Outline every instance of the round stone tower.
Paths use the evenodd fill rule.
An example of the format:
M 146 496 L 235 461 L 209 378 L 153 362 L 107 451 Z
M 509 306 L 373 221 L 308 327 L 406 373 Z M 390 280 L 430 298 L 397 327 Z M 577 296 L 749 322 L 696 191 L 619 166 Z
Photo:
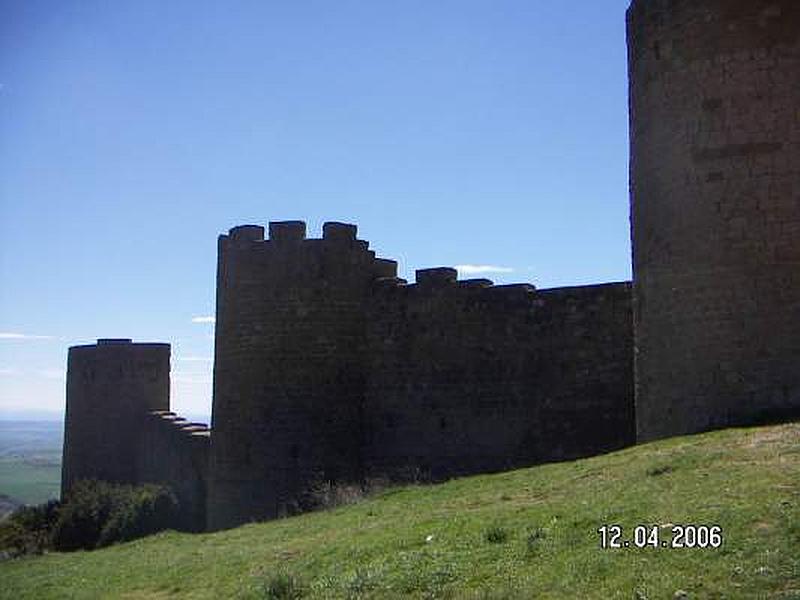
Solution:
M 143 420 L 150 410 L 169 410 L 170 345 L 160 343 L 132 343 L 130 339 L 99 339 L 97 344 L 71 347 L 68 354 L 67 391 L 61 494 L 63 498 L 73 483 L 82 479 L 95 479 L 123 483 L 136 483 L 136 454 L 142 434 Z
M 633 0 L 627 16 L 629 54 L 631 162 L 630 167 L 633 262 L 637 435 L 640 440 L 800 416 L 800 3 L 796 0 Z
M 270 222 L 268 239 L 264 239 L 264 227 L 249 225 L 237 227 L 219 238 L 213 411 L 208 518 L 209 529 L 219 529 L 283 514 L 301 508 L 314 487 L 327 481 L 351 481 L 360 479 L 361 419 L 365 380 L 365 305 L 376 278 L 396 276 L 396 262 L 376 259 L 367 242 L 356 238 L 356 226 L 339 223 L 325 223 L 322 239 L 306 239 L 306 224 L 300 221 Z

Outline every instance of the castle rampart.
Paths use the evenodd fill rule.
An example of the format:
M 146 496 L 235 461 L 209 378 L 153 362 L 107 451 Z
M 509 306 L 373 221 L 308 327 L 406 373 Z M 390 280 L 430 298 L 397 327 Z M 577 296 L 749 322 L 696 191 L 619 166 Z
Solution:
M 631 196 L 636 346 L 636 412 L 639 439 L 648 439 L 770 419 L 800 416 L 800 150 L 800 3 L 794 0 L 636 0 L 628 11 L 631 142 Z
M 627 283 L 537 292 L 531 284 L 496 286 L 486 279 L 458 281 L 455 268 L 421 269 L 410 286 L 396 276 L 396 262 L 375 257 L 367 242 L 357 239 L 355 225 L 325 223 L 322 239 L 307 239 L 304 222 L 270 222 L 268 241 L 259 226 L 238 226 L 219 239 L 218 288 L 209 526 L 215 529 L 301 510 L 310 491 L 321 482 L 361 481 L 371 476 L 403 479 L 412 474 L 438 479 L 460 474 L 490 471 L 610 450 L 633 442 L 630 288 Z
M 539 291 L 529 284 L 495 286 L 487 279 L 457 281 L 455 269 L 417 270 L 416 284 L 381 282 L 371 303 L 367 332 L 369 350 L 365 407 L 365 462 L 371 475 L 400 479 L 420 476 L 437 480 L 461 474 L 493 471 L 592 454 L 634 443 L 632 352 L 630 285 L 625 283 Z

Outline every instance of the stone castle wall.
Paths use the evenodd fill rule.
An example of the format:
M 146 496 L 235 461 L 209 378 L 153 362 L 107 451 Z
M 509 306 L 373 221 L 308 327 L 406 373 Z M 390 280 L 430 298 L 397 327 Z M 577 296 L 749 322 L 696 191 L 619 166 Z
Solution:
M 380 281 L 371 305 L 368 332 L 368 365 L 364 420 L 365 442 L 364 460 L 370 477 L 442 479 L 452 476 L 509 469 L 541 462 L 598 453 L 634 443 L 631 306 L 628 283 L 537 291 L 530 285 L 493 286 L 488 279 L 457 281 L 455 269 L 417 270 L 417 284 L 406 285 L 400 280 Z
M 636 403 L 638 437 L 643 440 L 771 419 L 800 416 L 800 108 L 800 3 L 794 0 L 636 0 L 628 11 L 630 87 L 632 228 L 636 345 Z
M 179 503 L 181 520 L 175 527 L 186 531 L 204 531 L 206 527 L 206 514 L 210 435 L 210 430 L 205 424 L 190 422 L 169 411 L 150 411 L 143 415 L 141 443 L 137 452 L 136 483 L 155 483 L 167 485 L 174 491 Z
M 407 478 L 410 473 L 437 479 L 601 452 L 633 443 L 632 344 L 629 285 L 623 284 L 534 292 L 532 285 L 494 286 L 485 281 L 456 282 L 454 269 L 420 270 L 418 284 L 407 286 L 396 278 L 396 262 L 376 258 L 351 224 L 325 223 L 322 239 L 306 239 L 304 222 L 271 223 L 267 241 L 260 226 L 241 226 L 220 238 L 219 249 L 213 423 L 208 513 L 211 530 L 301 510 L 310 492 L 321 483 L 362 481 L 365 477 Z

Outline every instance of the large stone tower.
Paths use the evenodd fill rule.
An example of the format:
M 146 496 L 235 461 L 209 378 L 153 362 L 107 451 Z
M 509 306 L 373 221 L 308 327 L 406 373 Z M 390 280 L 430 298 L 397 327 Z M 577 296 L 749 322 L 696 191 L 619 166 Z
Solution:
M 632 231 L 633 253 L 637 433 L 640 441 L 725 426 L 800 415 L 800 3 L 796 0 L 634 0 L 628 12 L 630 88 Z
M 261 226 L 238 226 L 219 238 L 213 415 L 208 516 L 210 529 L 226 528 L 251 520 L 274 517 L 299 508 L 311 486 L 324 482 L 360 479 L 361 413 L 364 396 L 365 306 L 375 278 L 396 276 L 396 262 L 376 259 L 367 242 L 356 239 L 356 226 L 338 223 L 325 223 L 322 239 L 307 239 L 305 222 L 270 222 L 268 241 Z
M 67 394 L 61 492 L 62 498 L 74 482 L 83 479 L 99 479 L 112 482 L 131 483 L 138 480 L 137 466 L 147 411 L 169 410 L 170 345 L 160 343 L 132 343 L 130 339 L 99 339 L 97 344 L 71 347 L 68 355 Z

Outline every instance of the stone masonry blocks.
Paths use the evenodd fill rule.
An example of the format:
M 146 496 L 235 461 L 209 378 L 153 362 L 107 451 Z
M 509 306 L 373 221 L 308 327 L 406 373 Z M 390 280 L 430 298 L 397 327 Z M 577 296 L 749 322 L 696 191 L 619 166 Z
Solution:
M 631 146 L 631 221 L 633 252 L 637 431 L 640 441 L 733 425 L 800 416 L 800 128 L 797 107 L 800 103 L 800 3 L 792 0 L 636 0 L 628 10 Z

